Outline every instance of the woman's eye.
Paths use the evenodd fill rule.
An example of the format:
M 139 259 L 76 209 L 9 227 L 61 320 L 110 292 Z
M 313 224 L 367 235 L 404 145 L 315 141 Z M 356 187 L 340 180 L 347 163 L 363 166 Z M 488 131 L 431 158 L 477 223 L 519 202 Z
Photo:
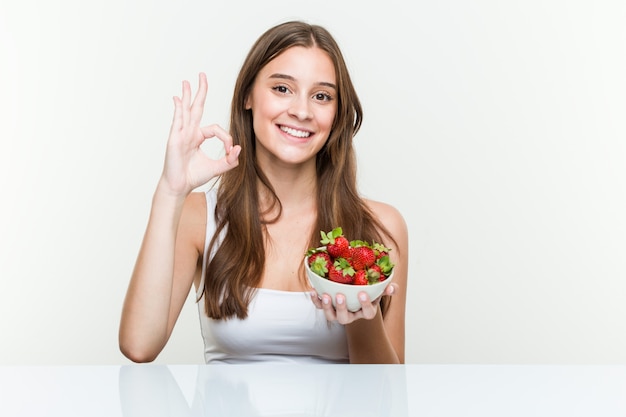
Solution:
M 316 100 L 325 101 L 331 101 L 333 98 L 329 94 L 325 93 L 318 93 L 314 96 Z
M 283 85 L 281 85 L 273 87 L 273 91 L 274 90 L 280 93 L 285 94 L 289 92 L 288 88 L 287 87 Z

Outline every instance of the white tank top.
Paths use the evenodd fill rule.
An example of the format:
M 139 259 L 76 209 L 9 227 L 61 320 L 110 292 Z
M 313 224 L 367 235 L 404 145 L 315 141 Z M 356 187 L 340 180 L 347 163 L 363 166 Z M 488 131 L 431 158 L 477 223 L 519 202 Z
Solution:
M 258 362 L 309 363 L 349 363 L 347 343 L 344 326 L 334 322 L 327 322 L 322 310 L 317 309 L 311 301 L 308 292 L 293 292 L 258 288 L 248 307 L 248 317 L 243 320 L 234 317 L 224 320 L 215 320 L 208 317 L 204 309 L 204 299 L 200 298 L 197 303 L 204 346 L 204 355 L 206 363 L 233 363 L 238 364 Z M 204 253 L 204 260 L 208 254 L 208 245 L 215 231 L 214 212 L 216 200 L 216 190 L 210 190 L 206 192 L 207 208 L 207 226 Z M 201 282 L 197 294 L 198 298 L 202 292 L 205 276 L 205 267 L 203 262 Z

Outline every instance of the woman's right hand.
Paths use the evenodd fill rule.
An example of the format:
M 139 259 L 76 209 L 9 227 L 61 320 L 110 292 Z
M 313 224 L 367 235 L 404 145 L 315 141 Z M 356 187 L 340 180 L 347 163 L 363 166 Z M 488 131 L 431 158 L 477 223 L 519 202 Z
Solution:
M 237 145 L 233 146 L 233 140 L 230 134 L 218 125 L 200 126 L 207 93 L 207 79 L 204 73 L 199 74 L 199 87 L 195 97 L 191 103 L 191 88 L 188 81 L 183 81 L 182 97 L 174 97 L 175 110 L 167 145 L 164 167 L 159 186 L 172 196 L 185 197 L 194 189 L 206 183 L 215 177 L 237 166 L 241 147 Z M 212 159 L 199 148 L 204 141 L 211 138 L 217 138 L 223 142 L 225 156 L 219 159 Z

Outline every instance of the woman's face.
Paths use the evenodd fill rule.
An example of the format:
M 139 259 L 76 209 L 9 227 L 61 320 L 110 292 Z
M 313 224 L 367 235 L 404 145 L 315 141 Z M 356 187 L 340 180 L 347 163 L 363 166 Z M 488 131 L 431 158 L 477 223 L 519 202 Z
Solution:
M 295 165 L 311 161 L 327 140 L 337 111 L 337 89 L 333 62 L 325 52 L 318 48 L 306 48 L 297 46 L 289 48 L 271 61 L 257 74 L 250 96 L 246 99 L 246 108 L 252 111 L 253 125 L 257 140 L 257 157 L 260 163 Z

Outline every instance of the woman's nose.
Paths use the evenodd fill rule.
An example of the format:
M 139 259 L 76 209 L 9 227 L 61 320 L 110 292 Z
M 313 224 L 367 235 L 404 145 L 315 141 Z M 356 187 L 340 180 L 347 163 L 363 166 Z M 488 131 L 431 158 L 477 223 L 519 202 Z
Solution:
M 295 96 L 291 101 L 290 106 L 288 111 L 290 115 L 297 118 L 301 120 L 305 120 L 311 118 L 311 112 L 310 103 L 308 97 L 302 96 Z

